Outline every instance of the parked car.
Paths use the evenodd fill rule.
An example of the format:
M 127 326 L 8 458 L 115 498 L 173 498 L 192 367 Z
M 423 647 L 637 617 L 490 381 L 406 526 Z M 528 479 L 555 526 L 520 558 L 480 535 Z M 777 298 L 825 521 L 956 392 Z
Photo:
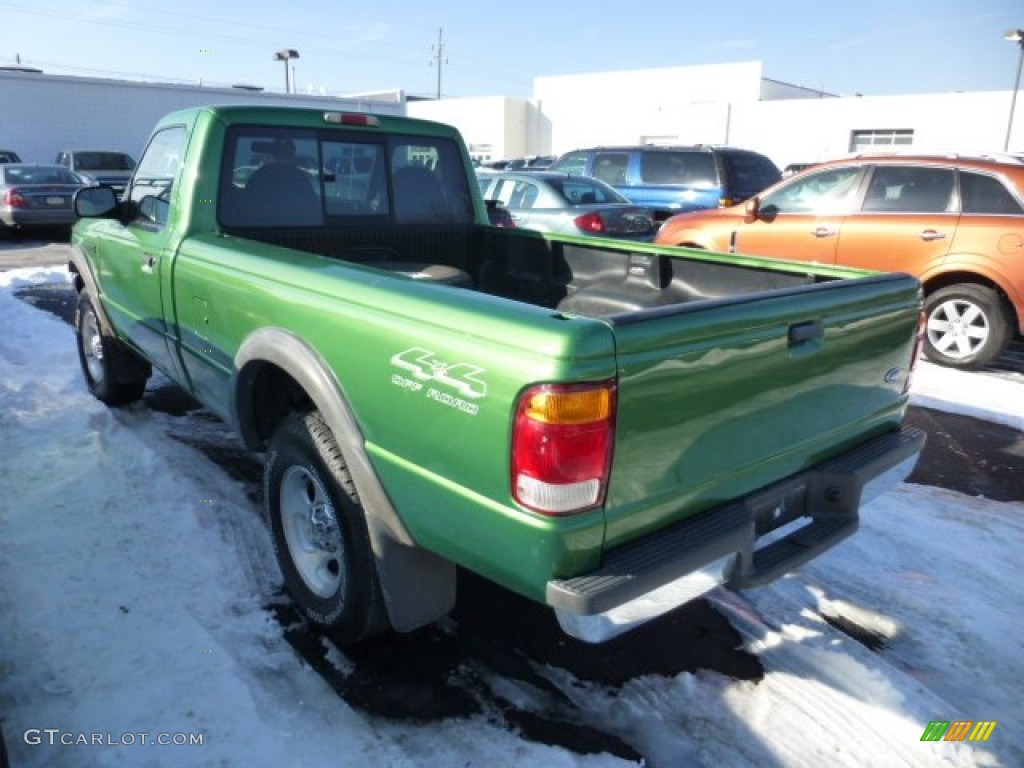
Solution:
M 576 150 L 563 154 L 549 170 L 593 177 L 608 183 L 632 202 L 652 209 L 659 222 L 679 212 L 728 206 L 745 200 L 781 178 L 781 172 L 767 156 L 749 150 L 722 146 L 700 145 L 696 146 L 643 146 L 603 147 Z
M 65 167 L 57 165 L 35 165 L 16 163 L 2 163 L 0 167 L 0 237 L 32 227 L 70 227 L 75 221 L 72 203 L 74 193 L 86 185 L 85 181 Z
M 532 155 L 511 160 L 504 166 L 504 170 L 539 170 L 549 168 L 558 157 L 552 155 L 534 156 Z
M 492 172 L 480 171 L 477 176 L 481 192 L 485 200 L 496 200 L 510 213 L 516 227 L 551 233 L 653 239 L 655 224 L 651 210 L 632 203 L 605 183 L 594 179 L 547 171 Z
M 770 188 L 741 206 L 678 215 L 665 222 L 655 240 L 660 243 L 880 270 L 908 272 L 922 279 L 927 317 L 924 352 L 931 361 L 958 368 L 979 368 L 999 356 L 1015 333 L 1024 333 L 1024 159 L 975 156 L 861 156 L 823 163 Z
M 87 180 L 99 184 L 110 185 L 121 198 L 135 166 L 135 162 L 131 155 L 124 152 L 70 149 L 58 153 L 55 160 L 56 163 L 67 167 Z
M 11 150 L 0 150 L 0 164 L 5 163 L 21 163 L 22 161 L 18 154 Z
M 814 163 L 809 163 L 802 162 L 798 163 L 790 163 L 785 166 L 782 171 L 782 177 L 787 178 L 801 172 L 815 165 Z

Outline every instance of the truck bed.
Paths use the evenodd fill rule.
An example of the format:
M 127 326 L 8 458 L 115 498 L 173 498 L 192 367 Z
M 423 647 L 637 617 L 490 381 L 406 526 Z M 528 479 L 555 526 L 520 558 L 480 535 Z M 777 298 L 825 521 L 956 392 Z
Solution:
M 483 227 L 427 227 L 405 231 L 238 232 L 266 243 L 410 274 L 431 264 L 457 269 L 470 292 L 458 303 L 439 292 L 437 301 L 475 313 L 489 312 L 472 294 L 485 294 L 550 309 L 549 321 L 600 322 L 614 340 L 619 399 L 613 470 L 603 515 L 595 531 L 601 546 L 577 549 L 565 558 L 566 575 L 599 567 L 603 553 L 806 470 L 868 440 L 899 431 L 907 399 L 903 387 L 912 353 L 911 344 L 919 318 L 917 282 L 902 275 L 885 275 L 631 243 L 545 235 Z M 458 517 L 461 489 L 441 486 L 416 492 L 447 496 L 418 532 L 449 557 L 538 598 L 540 584 L 529 584 L 514 528 Z M 469 326 L 463 331 L 462 348 L 493 345 L 489 332 Z M 466 550 L 438 531 L 460 525 L 474 545 Z M 390 309 L 415 324 L 424 317 L 425 306 Z M 509 364 L 522 354 L 514 336 L 504 336 Z M 433 445 L 429 461 L 444 463 L 447 446 Z M 438 345 L 421 326 L 420 344 Z M 489 552 L 487 563 L 477 558 L 473 550 Z M 521 318 L 508 329 L 526 328 Z M 523 538 L 526 550 L 537 543 Z
M 623 244 L 591 238 L 557 237 L 519 230 L 460 225 L 452 226 L 408 227 L 404 229 L 248 229 L 231 232 L 235 236 L 373 267 L 412 274 L 435 266 L 458 270 L 461 280 L 445 270 L 446 281 L 496 296 L 590 317 L 604 317 L 660 307 L 803 287 L 848 276 L 853 272 L 757 259 L 729 258 L 678 249 L 679 259 L 665 253 L 668 249 L 640 243 Z

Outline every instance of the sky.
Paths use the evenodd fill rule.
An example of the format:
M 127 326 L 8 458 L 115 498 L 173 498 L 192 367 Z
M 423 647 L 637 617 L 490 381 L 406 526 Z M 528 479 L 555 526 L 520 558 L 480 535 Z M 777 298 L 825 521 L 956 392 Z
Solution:
M 998 502 L 908 483 L 864 507 L 859 532 L 817 560 L 769 586 L 739 594 L 718 588 L 707 597 L 712 610 L 726 619 L 765 672 L 759 681 L 743 680 L 708 671 L 634 675 L 616 688 L 590 682 L 557 665 L 526 658 L 520 669 L 496 668 L 479 659 L 457 658 L 449 682 L 505 703 L 477 714 L 422 723 L 369 714 L 340 697 L 294 653 L 266 606 L 281 582 L 258 507 L 242 485 L 173 433 L 218 429 L 202 412 L 175 417 L 139 406 L 108 410 L 85 391 L 69 325 L 13 296 L 19 286 L 68 283 L 66 269 L 53 267 L 0 272 L 0 553 L 0 717 L 13 766 L 59 768 L 122 766 L 342 766 L 356 768 L 627 768 L 640 762 L 607 753 L 583 754 L 530 740 L 508 724 L 509 712 L 548 715 L 552 702 L 631 746 L 651 768 L 910 768 L 1024 765 L 1020 698 L 1024 687 L 1024 642 L 1019 629 L 1024 583 L 1019 577 L 1024 502 Z M 1024 426 L 1024 375 L 1001 379 L 946 370 L 921 362 L 911 395 L 933 407 Z M 921 742 L 933 720 L 997 721 L 985 743 Z M 344 681 L 358 672 L 363 659 L 321 641 L 327 671 Z M 874 651 L 825 622 L 825 616 L 850 621 L 884 639 Z M 187 740 L 202 735 L 202 744 L 149 744 L 150 740 Z M 442 626 L 438 647 L 464 627 Z M 101 744 L 60 744 L 96 734 Z
M 1020 50 L 1002 37 L 1005 30 L 1024 28 L 1024 9 L 1019 0 L 866 0 L 853 4 L 780 0 L 776 2 L 686 3 L 651 0 L 639 6 L 535 1 L 488 4 L 463 0 L 429 3 L 412 0 L 355 5 L 322 0 L 288 3 L 248 0 L 160 2 L 156 0 L 0 0 L 0 66 L 22 63 L 51 73 L 228 85 L 246 84 L 284 90 L 284 63 L 273 59 L 274 52 L 293 48 L 300 56 L 293 61 L 296 89 L 334 96 L 399 88 L 414 95 L 531 97 L 534 77 L 761 60 L 764 77 L 844 95 L 880 95 L 961 91 L 1011 91 Z

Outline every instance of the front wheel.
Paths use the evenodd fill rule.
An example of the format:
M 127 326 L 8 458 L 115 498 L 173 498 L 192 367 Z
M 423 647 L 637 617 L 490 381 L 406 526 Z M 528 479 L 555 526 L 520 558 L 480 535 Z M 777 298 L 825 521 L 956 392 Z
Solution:
M 269 447 L 264 471 L 265 495 L 274 546 L 286 588 L 309 621 L 330 630 L 333 637 L 344 644 L 357 642 L 387 629 L 388 625 L 363 509 L 346 464 L 335 439 L 319 412 L 287 416 L 274 434 Z
M 987 287 L 974 284 L 961 284 L 943 288 L 929 295 L 925 301 L 926 324 L 924 344 L 924 354 L 930 361 L 947 366 L 964 369 L 981 368 L 1002 353 L 1009 341 L 1011 333 L 1011 319 L 1005 303 L 995 291 Z
M 151 374 L 151 367 L 114 337 L 104 332 L 91 298 L 83 289 L 78 296 L 75 321 L 77 348 L 82 372 L 89 391 L 98 399 L 108 405 L 116 406 L 135 401 L 142 397 L 147 381 Z

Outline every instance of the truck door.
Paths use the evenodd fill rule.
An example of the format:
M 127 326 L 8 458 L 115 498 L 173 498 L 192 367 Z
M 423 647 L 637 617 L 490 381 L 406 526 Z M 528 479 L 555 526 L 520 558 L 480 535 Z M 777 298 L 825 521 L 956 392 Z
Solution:
M 175 186 L 187 138 L 185 126 L 171 126 L 153 135 L 132 178 L 125 196 L 126 209 L 132 217 L 125 225 L 110 220 L 97 242 L 96 260 L 100 269 L 100 280 L 106 299 L 106 305 L 120 331 L 144 352 L 145 356 L 174 379 L 181 381 L 175 350 L 174 325 L 164 315 L 166 285 L 169 281 L 169 263 L 177 244 L 170 241 L 175 228 L 168 224 L 177 217 L 173 204 Z

